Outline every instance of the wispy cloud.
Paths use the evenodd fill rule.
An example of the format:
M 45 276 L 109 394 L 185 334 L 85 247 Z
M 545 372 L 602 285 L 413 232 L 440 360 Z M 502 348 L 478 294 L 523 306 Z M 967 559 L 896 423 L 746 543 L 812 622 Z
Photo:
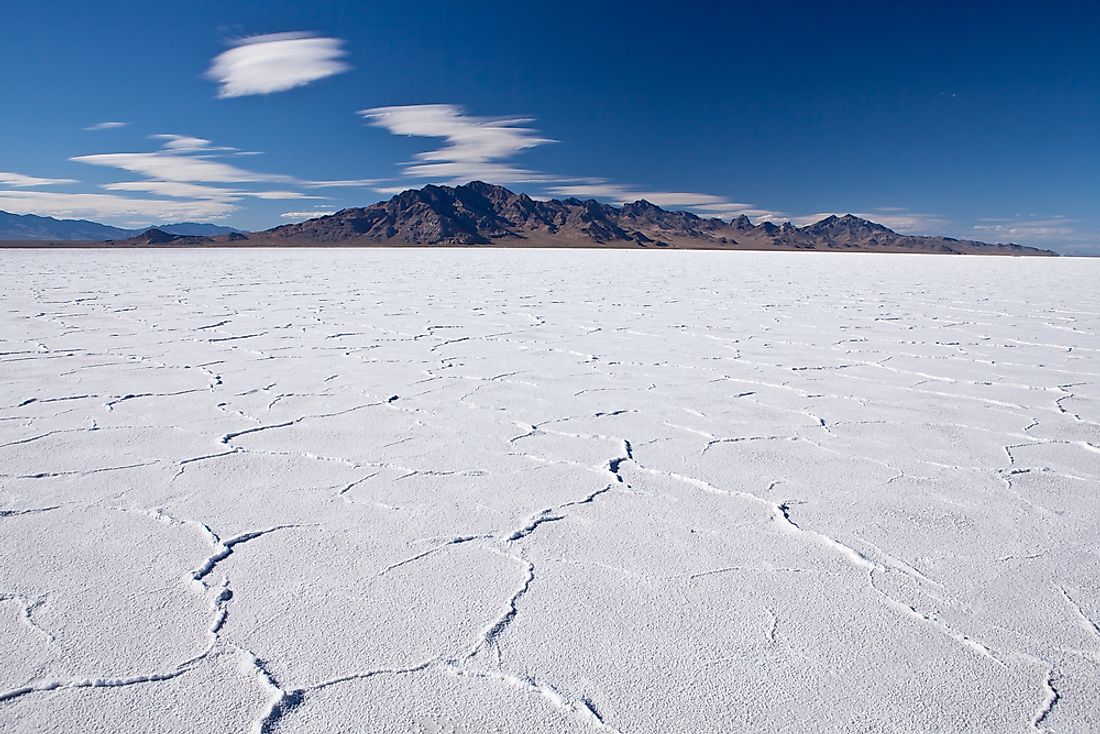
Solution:
M 332 180 L 304 181 L 300 183 L 304 186 L 312 188 L 364 188 L 376 185 L 380 181 L 377 179 L 338 179 Z
M 26 192 L 0 189 L 0 208 L 19 213 L 41 213 L 65 217 L 73 216 L 112 219 L 140 217 L 156 220 L 184 217 L 190 219 L 219 219 L 237 211 L 245 199 L 280 201 L 299 200 L 320 200 L 327 197 L 291 190 L 299 186 L 317 189 L 332 186 L 339 187 L 369 183 L 349 180 L 325 181 L 300 181 L 293 176 L 251 171 L 223 160 L 240 152 L 235 148 L 215 145 L 205 138 L 174 134 L 157 134 L 149 137 L 161 143 L 158 149 L 148 151 L 81 155 L 70 160 L 97 166 L 112 168 L 141 176 L 145 180 L 126 180 L 102 184 L 101 188 L 108 193 L 53 193 L 34 196 Z M 0 186 L 25 187 L 50 183 L 71 183 L 67 180 L 37 179 L 16 174 L 2 174 Z
M 308 33 L 294 32 L 252 36 L 236 42 L 233 47 L 219 55 L 213 60 L 207 76 L 219 83 L 218 98 L 226 98 L 281 92 L 350 70 L 350 66 L 342 60 L 346 55 L 340 39 L 324 37 Z
M 1074 220 L 1062 216 L 1042 217 L 1032 215 L 1027 217 L 1017 218 L 986 218 L 979 220 L 982 224 L 977 224 L 973 228 L 980 236 L 988 238 L 1040 241 L 1064 240 L 1078 235 Z
M 211 145 L 210 141 L 196 137 L 172 134 L 158 134 L 150 137 L 162 141 L 162 149 L 153 151 L 97 154 L 77 156 L 69 160 L 88 164 L 116 168 L 143 175 L 158 181 L 215 183 L 263 182 L 290 182 L 294 179 L 289 176 L 254 172 L 214 159 L 220 154 L 232 152 L 237 149 Z
M 72 179 L 56 179 L 42 178 L 11 172 L 0 172 L 0 186 L 8 186 L 18 188 L 27 188 L 77 183 Z
M 163 141 L 162 148 L 169 151 L 178 152 L 241 152 L 236 148 L 220 146 L 214 146 L 210 140 L 191 136 L 175 134 L 156 134 L 149 136 L 150 139 Z
M 235 200 L 240 194 L 236 190 L 186 182 L 153 180 L 155 181 L 126 181 L 103 184 L 101 188 L 111 191 L 117 191 L 151 193 L 160 196 L 179 198 L 219 199 L 227 201 Z
M 243 195 L 265 200 L 315 200 L 326 199 L 327 197 L 313 195 L 309 195 L 294 191 L 270 190 L 242 192 Z
M 132 181 L 105 184 L 101 187 L 110 191 L 123 191 L 151 193 L 160 196 L 183 198 L 211 199 L 231 202 L 250 197 L 265 200 L 305 200 L 326 198 L 294 191 L 268 190 L 255 191 L 225 188 L 185 182 L 167 181 Z
M 393 134 L 444 139 L 444 147 L 416 154 L 416 162 L 406 163 L 402 173 L 409 177 L 456 183 L 477 179 L 503 183 L 545 181 L 553 178 L 544 174 L 514 166 L 506 162 L 522 151 L 556 141 L 540 136 L 535 129 L 524 126 L 533 120 L 525 117 L 482 117 L 470 115 L 461 106 L 445 104 L 416 105 L 381 107 L 360 110 L 360 114 L 373 126 L 384 128 Z
M 84 131 L 97 131 L 121 128 L 130 124 L 128 122 L 114 121 L 105 121 L 83 128 Z
M 0 210 L 18 214 L 33 214 L 69 218 L 105 218 L 136 217 L 149 221 L 170 219 L 220 219 L 230 214 L 236 207 L 227 202 L 209 199 L 201 200 L 173 200 L 133 198 L 108 194 L 0 190 Z
M 334 214 L 334 210 L 317 210 L 315 211 L 295 211 L 282 213 L 280 216 L 283 218 L 300 220 L 304 220 Z
M 119 169 L 163 181 L 228 183 L 251 182 L 290 182 L 290 177 L 273 174 L 256 173 L 219 161 L 203 158 L 182 156 L 165 151 L 142 153 L 114 153 L 77 156 L 70 159 L 82 163 Z
M 877 211 L 862 213 L 856 215 L 872 220 L 903 234 L 914 234 L 937 235 L 942 233 L 951 224 L 949 220 L 939 215 L 922 213 L 881 213 Z
M 443 146 L 416 154 L 414 161 L 403 164 L 402 172 L 405 177 L 418 183 L 429 182 L 459 184 L 472 180 L 482 180 L 500 184 L 529 183 L 546 187 L 545 192 L 553 196 L 598 198 L 622 204 L 644 199 L 657 205 L 687 208 L 709 216 L 733 217 L 743 214 L 763 219 L 780 218 L 782 213 L 728 200 L 722 196 L 691 192 L 658 191 L 596 179 L 568 177 L 521 167 L 512 162 L 516 156 L 527 150 L 556 141 L 542 135 L 530 125 L 534 119 L 522 116 L 488 117 L 470 115 L 462 106 L 446 104 L 421 104 L 363 109 L 359 113 L 370 125 L 383 128 L 396 135 L 436 138 L 444 140 Z M 378 193 L 397 194 L 415 184 L 391 185 L 373 189 Z

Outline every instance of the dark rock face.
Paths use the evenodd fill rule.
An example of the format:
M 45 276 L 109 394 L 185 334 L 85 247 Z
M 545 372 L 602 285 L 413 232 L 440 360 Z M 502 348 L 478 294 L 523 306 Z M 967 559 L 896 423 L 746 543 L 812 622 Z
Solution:
M 158 228 L 151 228 L 140 234 L 124 240 L 107 240 L 107 244 L 125 246 L 155 246 L 166 245 L 179 246 L 212 244 L 216 241 L 211 237 L 170 234 Z
M 140 240 L 147 244 L 165 244 L 180 239 L 180 235 L 173 235 L 156 228 L 151 228 L 135 238 Z
M 208 237 L 224 235 L 246 234 L 244 231 L 229 227 L 206 223 L 183 222 L 181 223 L 159 225 L 155 227 L 169 234 L 188 236 L 201 236 Z
M 369 207 L 345 209 L 334 214 L 270 229 L 256 236 L 272 242 L 450 245 L 483 245 L 503 240 L 518 246 L 524 242 L 568 246 L 682 247 L 939 252 L 994 252 L 998 254 L 1053 254 L 1016 245 L 989 245 L 977 242 L 901 235 L 881 225 L 852 215 L 832 216 L 804 227 L 766 222 L 756 225 L 744 214 L 729 222 L 682 211 L 669 211 L 643 200 L 617 207 L 594 200 L 569 199 L 540 201 L 496 185 L 475 181 L 458 187 L 430 185 L 404 192 Z
M 742 214 L 735 218 L 731 223 L 732 228 L 738 231 L 746 231 L 751 230 L 754 226 L 748 216 Z

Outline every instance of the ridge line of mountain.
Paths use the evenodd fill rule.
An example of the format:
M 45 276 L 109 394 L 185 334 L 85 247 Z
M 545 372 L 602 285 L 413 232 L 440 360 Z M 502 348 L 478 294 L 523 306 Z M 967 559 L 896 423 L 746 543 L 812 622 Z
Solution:
M 788 221 L 779 225 L 769 222 L 754 224 L 744 213 L 730 221 L 681 211 L 670 211 L 644 200 L 618 206 L 575 198 L 540 200 L 488 183 L 475 181 L 459 186 L 428 185 L 420 189 L 410 189 L 370 206 L 349 208 L 298 223 L 282 225 L 248 237 L 269 244 L 481 245 L 595 247 L 629 247 L 735 249 L 783 249 L 1055 255 L 1050 251 L 1009 243 L 994 244 L 953 238 L 906 235 L 853 215 L 831 216 L 799 228 Z
M 180 222 L 137 228 L 122 228 L 83 219 L 62 219 L 32 214 L 14 214 L 0 210 L 0 240 L 73 240 L 102 241 L 139 236 L 150 229 L 155 228 L 175 235 L 198 236 L 218 236 L 242 231 L 235 228 L 201 222 Z
M 1010 243 L 989 243 L 945 237 L 908 235 L 851 214 L 831 215 L 805 226 L 765 221 L 755 225 L 744 213 L 728 221 L 684 211 L 667 210 L 644 200 L 615 206 L 592 199 L 536 199 L 498 185 L 474 181 L 459 186 L 427 185 L 419 189 L 409 189 L 383 201 L 253 233 L 174 230 L 170 227 L 151 228 L 136 234 L 127 230 L 103 240 L 105 246 L 488 246 L 853 251 L 1056 256 L 1052 251 Z M 193 225 L 200 228 L 216 228 L 212 225 Z

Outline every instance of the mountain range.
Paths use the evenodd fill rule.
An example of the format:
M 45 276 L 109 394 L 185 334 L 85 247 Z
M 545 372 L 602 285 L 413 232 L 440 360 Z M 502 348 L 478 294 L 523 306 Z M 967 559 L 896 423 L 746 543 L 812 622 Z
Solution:
M 495 185 L 476 181 L 456 187 L 428 185 L 418 190 L 409 190 L 366 208 L 352 208 L 299 223 L 284 225 L 248 237 L 258 244 L 282 244 L 494 245 L 548 247 L 654 247 L 705 249 L 821 250 L 974 254 L 1055 255 L 1050 251 L 1013 244 L 994 244 L 950 238 L 903 235 L 879 224 L 852 215 L 830 216 L 804 227 L 766 222 L 755 224 L 744 214 L 730 221 L 701 217 L 690 212 L 666 210 L 644 200 L 615 206 L 593 200 L 536 200 Z
M 476 181 L 455 187 L 431 185 L 405 191 L 385 201 L 255 233 L 245 233 L 212 225 L 186 224 L 154 228 L 137 233 L 90 223 L 32 217 L 32 221 L 63 225 L 70 234 L 32 237 L 51 240 L 100 239 L 113 246 L 467 246 L 654 248 L 776 250 L 859 251 L 963 254 L 1056 255 L 1050 251 L 1014 244 L 995 244 L 945 237 L 905 235 L 855 215 L 830 216 L 801 228 L 789 222 L 778 225 L 767 221 L 755 225 L 745 214 L 730 221 L 681 211 L 670 211 L 643 200 L 616 206 L 589 199 L 537 200 L 496 185 Z M 33 239 L 28 234 L 11 236 L 0 213 L 0 239 Z M 96 227 L 112 230 L 109 234 L 97 231 Z
M 133 237 L 150 228 L 126 229 L 85 220 L 71 220 L 33 215 L 19 215 L 0 211 L 0 240 L 20 240 L 100 241 Z M 241 231 L 233 228 L 204 223 L 185 222 L 155 226 L 160 230 L 174 235 L 197 236 L 219 236 Z

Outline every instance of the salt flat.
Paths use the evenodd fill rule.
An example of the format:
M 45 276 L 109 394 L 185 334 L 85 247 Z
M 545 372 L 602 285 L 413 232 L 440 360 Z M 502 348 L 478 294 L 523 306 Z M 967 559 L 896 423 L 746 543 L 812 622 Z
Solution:
M 18 252 L 0 253 L 0 530 L 0 729 L 7 732 L 719 732 L 1090 732 L 1100 726 L 1100 261 L 789 253 L 409 250 L 153 251 Z

